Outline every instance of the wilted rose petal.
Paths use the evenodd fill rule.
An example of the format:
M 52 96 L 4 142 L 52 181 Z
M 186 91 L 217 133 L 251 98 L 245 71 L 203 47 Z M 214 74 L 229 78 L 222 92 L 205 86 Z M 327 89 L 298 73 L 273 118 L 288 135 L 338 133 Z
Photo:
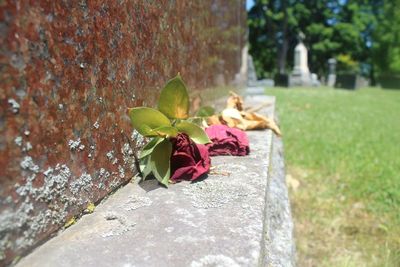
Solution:
M 249 143 L 247 135 L 244 131 L 234 128 L 229 127 L 225 125 L 213 125 L 205 129 L 206 132 L 212 142 L 211 144 L 207 144 L 208 149 L 210 156 L 223 155 L 227 155 L 244 156 L 249 154 Z
M 171 176 L 170 180 L 177 182 L 183 180 L 195 180 L 204 174 L 209 172 L 211 162 L 208 151 L 207 146 L 194 143 L 186 134 L 181 133 L 175 138 L 170 138 L 173 145 L 173 149 L 171 157 Z

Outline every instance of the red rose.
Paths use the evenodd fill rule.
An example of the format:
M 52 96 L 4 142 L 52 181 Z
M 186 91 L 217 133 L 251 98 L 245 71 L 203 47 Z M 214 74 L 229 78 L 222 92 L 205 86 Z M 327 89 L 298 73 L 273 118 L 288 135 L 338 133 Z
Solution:
M 210 156 L 223 155 L 227 155 L 244 156 L 249 154 L 249 143 L 246 132 L 236 128 L 232 128 L 225 125 L 212 125 L 205 130 L 212 143 L 208 144 L 207 145 L 210 155 Z
M 179 133 L 176 138 L 171 138 L 171 140 L 173 147 L 171 158 L 171 181 L 191 180 L 191 181 L 195 180 L 204 174 L 209 172 L 211 162 L 208 151 L 207 147 L 204 145 L 194 143 L 189 137 L 189 136 L 183 133 Z

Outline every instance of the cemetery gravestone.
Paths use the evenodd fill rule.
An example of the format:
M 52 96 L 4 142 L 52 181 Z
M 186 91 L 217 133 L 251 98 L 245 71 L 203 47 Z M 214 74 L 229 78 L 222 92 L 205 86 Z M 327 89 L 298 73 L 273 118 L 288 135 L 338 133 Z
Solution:
M 249 55 L 248 58 L 248 85 L 250 86 L 255 83 L 257 82 L 257 78 L 256 71 L 254 65 L 253 59 L 251 55 Z
M 308 66 L 308 51 L 303 42 L 304 36 L 304 34 L 300 33 L 299 36 L 299 42 L 295 48 L 294 55 L 294 67 L 292 73 L 290 77 L 290 86 L 304 86 L 311 85 L 310 72 Z
M 336 59 L 332 58 L 331 57 L 328 61 L 328 72 L 327 85 L 331 87 L 333 87 L 335 85 L 336 79 L 336 66 L 337 62 Z
M 127 107 L 154 105 L 163 84 L 179 72 L 191 89 L 203 90 L 215 87 L 216 81 L 228 86 L 236 78 L 243 64 L 241 50 L 245 43 L 245 6 L 243 0 L 234 0 L 229 5 L 219 0 L 195 1 L 49 1 L 40 0 L 36 1 L 10 1 L 2 3 L 0 10 L 0 100 L 0 197 L 0 265 L 5 265 L 46 239 L 67 222 L 71 224 L 76 216 L 87 207 L 90 213 L 91 203 L 96 203 L 109 193 L 129 180 L 137 172 L 134 160 L 137 149 L 145 143 L 131 128 L 126 111 Z

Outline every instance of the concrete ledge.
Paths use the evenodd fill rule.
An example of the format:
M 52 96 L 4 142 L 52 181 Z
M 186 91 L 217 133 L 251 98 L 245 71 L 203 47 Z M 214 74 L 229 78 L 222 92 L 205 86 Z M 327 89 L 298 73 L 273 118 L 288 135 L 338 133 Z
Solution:
M 291 216 L 290 203 L 285 178 L 285 172 L 282 139 L 274 136 L 272 143 L 272 152 L 269 176 L 268 181 L 266 199 L 265 228 L 265 244 L 264 248 L 265 250 L 264 261 L 267 266 L 296 266 L 295 261 L 295 246 L 293 234 L 293 221 Z
M 16 266 L 211 266 L 294 266 L 294 248 L 292 234 L 292 223 L 284 176 L 282 146 L 280 139 L 274 138 L 271 131 L 249 131 L 251 154 L 246 157 L 213 157 L 212 162 L 216 167 L 207 179 L 193 183 L 183 182 L 172 186 L 168 189 L 162 188 L 153 180 L 141 183 L 133 182 L 122 188 L 97 207 L 94 213 L 83 217 L 75 224 L 44 244 L 19 262 Z M 246 103 L 255 106 L 267 101 L 274 102 L 274 98 L 263 96 L 251 96 L 246 99 Z M 274 104 L 261 111 L 266 115 L 273 116 Z

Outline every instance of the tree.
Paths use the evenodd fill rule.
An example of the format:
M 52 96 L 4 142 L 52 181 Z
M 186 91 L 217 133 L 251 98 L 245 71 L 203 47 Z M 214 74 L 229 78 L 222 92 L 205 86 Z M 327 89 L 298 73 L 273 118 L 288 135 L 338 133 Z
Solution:
M 333 33 L 329 20 L 333 13 L 332 9 L 328 6 L 328 1 L 310 0 L 306 1 L 284 0 L 258 0 L 249 13 L 249 26 L 250 52 L 253 56 L 258 74 L 260 76 L 272 75 L 277 72 L 282 73 L 293 64 L 293 51 L 296 44 L 299 32 L 304 32 L 306 35 L 305 44 L 309 49 L 311 70 L 318 73 L 323 73 L 327 59 L 331 56 L 331 51 L 338 48 L 339 45 L 331 40 Z
M 400 0 L 257 0 L 249 13 L 249 28 L 250 52 L 253 56 L 258 76 L 262 77 L 270 76 L 278 72 L 282 73 L 293 66 L 293 50 L 298 41 L 296 37 L 301 30 L 306 36 L 304 42 L 309 50 L 309 66 L 311 71 L 321 75 L 326 74 L 328 59 L 343 54 L 347 55 L 353 60 L 359 63 L 364 74 L 373 74 L 374 60 L 372 56 L 372 45 L 374 41 L 374 34 L 378 24 L 377 16 L 383 19 L 382 10 L 383 5 L 389 13 L 389 2 L 399 2 Z M 393 34 L 384 38 L 386 45 L 376 47 L 376 51 L 387 49 L 388 45 L 392 47 L 397 39 Z M 399 18 L 400 7 L 395 11 L 391 10 L 390 16 Z M 389 22 L 381 26 L 381 32 L 386 31 L 393 23 Z M 399 49 L 393 48 L 391 53 L 396 57 L 400 58 Z M 381 65 L 388 65 L 382 59 Z
M 280 26 L 283 16 L 282 7 L 280 4 L 281 1 L 257 0 L 248 15 L 250 52 L 253 56 L 256 70 L 258 77 L 263 77 L 270 76 L 277 70 L 276 62 L 279 46 L 279 36 L 282 32 Z M 286 61 L 286 58 L 281 59 Z
M 374 38 L 372 47 L 373 51 L 373 61 L 376 65 L 378 74 L 393 73 L 400 73 L 400 0 L 385 0 L 383 10 L 377 14 L 378 22 L 379 22 L 373 36 Z

